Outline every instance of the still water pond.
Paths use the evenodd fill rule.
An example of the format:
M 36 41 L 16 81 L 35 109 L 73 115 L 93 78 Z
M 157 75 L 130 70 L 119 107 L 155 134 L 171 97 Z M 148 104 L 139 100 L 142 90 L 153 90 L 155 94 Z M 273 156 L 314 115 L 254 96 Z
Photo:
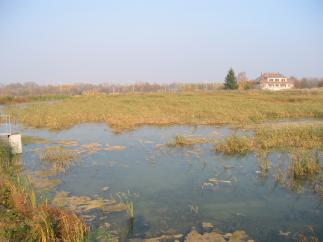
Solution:
M 302 193 L 290 192 L 275 182 L 271 175 L 264 177 L 257 173 L 259 162 L 255 155 L 251 154 L 243 157 L 227 157 L 213 152 L 213 143 L 200 144 L 187 148 L 177 148 L 164 146 L 178 134 L 209 138 L 213 140 L 220 140 L 236 131 L 228 128 L 199 126 L 195 127 L 184 126 L 162 127 L 145 127 L 129 132 L 121 134 L 114 134 L 105 124 L 86 124 L 76 126 L 70 129 L 57 132 L 50 132 L 46 130 L 29 129 L 14 127 L 21 130 L 22 134 L 42 137 L 49 140 L 50 144 L 30 144 L 24 146 L 23 160 L 27 171 L 34 171 L 42 167 L 36 149 L 48 146 L 60 140 L 74 140 L 81 146 L 96 143 L 106 147 L 113 147 L 124 146 L 124 149 L 98 150 L 94 152 L 82 153 L 75 164 L 70 167 L 66 172 L 56 176 L 63 181 L 50 192 L 48 196 L 54 196 L 57 191 L 68 191 L 70 195 L 108 198 L 117 197 L 117 193 L 123 192 L 133 200 L 135 211 L 135 218 L 131 237 L 150 237 L 170 233 L 188 233 L 194 225 L 197 229 L 204 222 L 210 222 L 217 228 L 224 232 L 231 232 L 239 229 L 244 230 L 254 239 L 258 241 L 291 241 L 293 235 L 299 231 L 304 231 L 308 225 L 313 225 L 317 236 L 323 239 L 323 214 L 322 199 L 312 191 L 312 187 L 306 187 Z M 106 215 L 96 213 L 96 219 L 92 221 L 93 226 L 108 222 L 112 229 L 116 229 L 121 233 L 127 233 L 127 217 L 125 212 Z M 273 164 L 287 159 L 287 155 L 275 153 L 269 156 Z M 212 185 L 208 184 L 210 180 L 215 179 L 220 182 Z

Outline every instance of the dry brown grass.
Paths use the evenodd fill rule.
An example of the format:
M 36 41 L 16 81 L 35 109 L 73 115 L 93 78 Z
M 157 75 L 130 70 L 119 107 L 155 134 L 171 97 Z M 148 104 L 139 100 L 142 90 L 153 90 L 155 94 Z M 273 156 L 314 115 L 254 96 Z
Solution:
M 316 125 L 307 124 L 303 125 L 291 125 L 279 126 L 269 125 L 254 129 L 255 135 L 251 137 L 231 136 L 225 140 L 221 143 L 215 146 L 215 150 L 227 154 L 245 154 L 249 152 L 277 150 L 286 151 L 297 148 L 301 150 L 321 149 L 323 146 L 323 125 Z
M 217 152 L 221 152 L 227 155 L 232 155 L 237 154 L 244 155 L 248 153 L 249 152 L 253 151 L 254 147 L 253 144 L 253 140 L 247 137 L 239 137 L 234 135 L 227 138 L 224 142 L 219 144 L 215 146 L 215 151 Z
M 73 97 L 56 103 L 44 103 L 28 105 L 23 107 L 11 106 L 5 110 L 15 118 L 15 119 L 27 125 L 34 127 L 43 127 L 51 129 L 58 129 L 67 128 L 77 124 L 88 122 L 105 122 L 111 126 L 116 132 L 134 128 L 141 125 L 200 124 L 243 124 L 288 118 L 323 118 L 323 92 L 302 92 L 298 91 L 282 92 L 264 92 L 260 91 L 240 92 L 219 91 L 211 93 L 198 93 L 156 94 L 129 94 L 110 96 L 112 95 L 101 95 Z
M 196 137 L 192 137 L 180 135 L 176 135 L 174 139 L 166 145 L 169 147 L 178 147 L 191 146 L 196 144 L 200 144 L 210 142 L 210 140 L 208 140 L 205 138 Z
M 7 152 L 7 148 L 0 144 L 0 198 L 1 202 L 0 209 L 0 238 L 6 241 L 40 241 L 44 242 L 59 241 L 71 241 L 75 242 L 84 241 L 88 232 L 88 228 L 82 220 L 74 214 L 61 209 L 55 208 L 47 205 L 47 202 L 39 203 L 37 201 L 36 195 L 26 177 L 20 176 L 18 171 L 12 166 L 10 153 Z

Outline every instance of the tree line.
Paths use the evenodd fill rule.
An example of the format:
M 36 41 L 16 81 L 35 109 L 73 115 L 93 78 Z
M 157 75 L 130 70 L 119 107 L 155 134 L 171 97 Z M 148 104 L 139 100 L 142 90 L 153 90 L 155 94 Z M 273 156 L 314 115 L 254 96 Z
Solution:
M 162 84 L 142 82 L 131 84 L 82 84 L 74 84 L 52 85 L 40 85 L 34 82 L 27 82 L 25 83 L 16 83 L 4 85 L 0 85 L 0 96 L 26 96 L 49 95 L 88 95 L 98 93 L 114 94 L 119 93 L 139 93 L 162 92 L 174 92 L 197 91 L 211 91 L 223 88 L 223 84 L 214 82 L 196 83 L 180 83 Z
M 255 80 L 248 79 L 248 78 L 245 72 L 241 72 L 236 75 L 232 67 L 228 72 L 223 83 L 211 82 L 189 83 L 180 83 L 162 84 L 143 82 L 139 82 L 132 84 L 110 84 L 106 83 L 102 84 L 86 84 L 82 83 L 76 84 L 50 85 L 41 85 L 34 82 L 19 83 L 15 83 L 4 85 L 0 85 L 0 96 L 28 96 L 51 95 L 82 95 L 98 93 L 114 94 L 115 93 L 138 93 L 161 92 L 179 92 L 202 91 L 211 91 L 221 89 L 237 89 L 244 90 L 257 88 L 257 84 Z M 304 88 L 312 88 L 323 87 L 323 78 L 306 78 L 298 79 L 294 77 L 290 77 L 294 84 L 295 88 L 303 89 Z

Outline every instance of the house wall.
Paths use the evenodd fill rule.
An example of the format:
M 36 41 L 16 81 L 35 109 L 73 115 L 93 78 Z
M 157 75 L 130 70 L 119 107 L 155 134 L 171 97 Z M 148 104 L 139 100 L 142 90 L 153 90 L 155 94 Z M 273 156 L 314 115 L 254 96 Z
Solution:
M 261 86 L 261 89 L 270 90 L 283 90 L 290 89 L 294 87 L 293 84 L 288 82 L 287 78 L 276 78 L 268 77 Z

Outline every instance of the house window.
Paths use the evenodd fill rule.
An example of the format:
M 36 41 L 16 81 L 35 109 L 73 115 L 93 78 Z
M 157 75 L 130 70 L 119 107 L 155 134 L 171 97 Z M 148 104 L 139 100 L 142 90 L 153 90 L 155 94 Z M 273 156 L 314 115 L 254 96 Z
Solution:
M 269 78 L 269 81 L 272 82 L 274 80 L 271 78 Z
M 276 77 L 275 82 L 278 82 L 280 80 L 277 78 Z

